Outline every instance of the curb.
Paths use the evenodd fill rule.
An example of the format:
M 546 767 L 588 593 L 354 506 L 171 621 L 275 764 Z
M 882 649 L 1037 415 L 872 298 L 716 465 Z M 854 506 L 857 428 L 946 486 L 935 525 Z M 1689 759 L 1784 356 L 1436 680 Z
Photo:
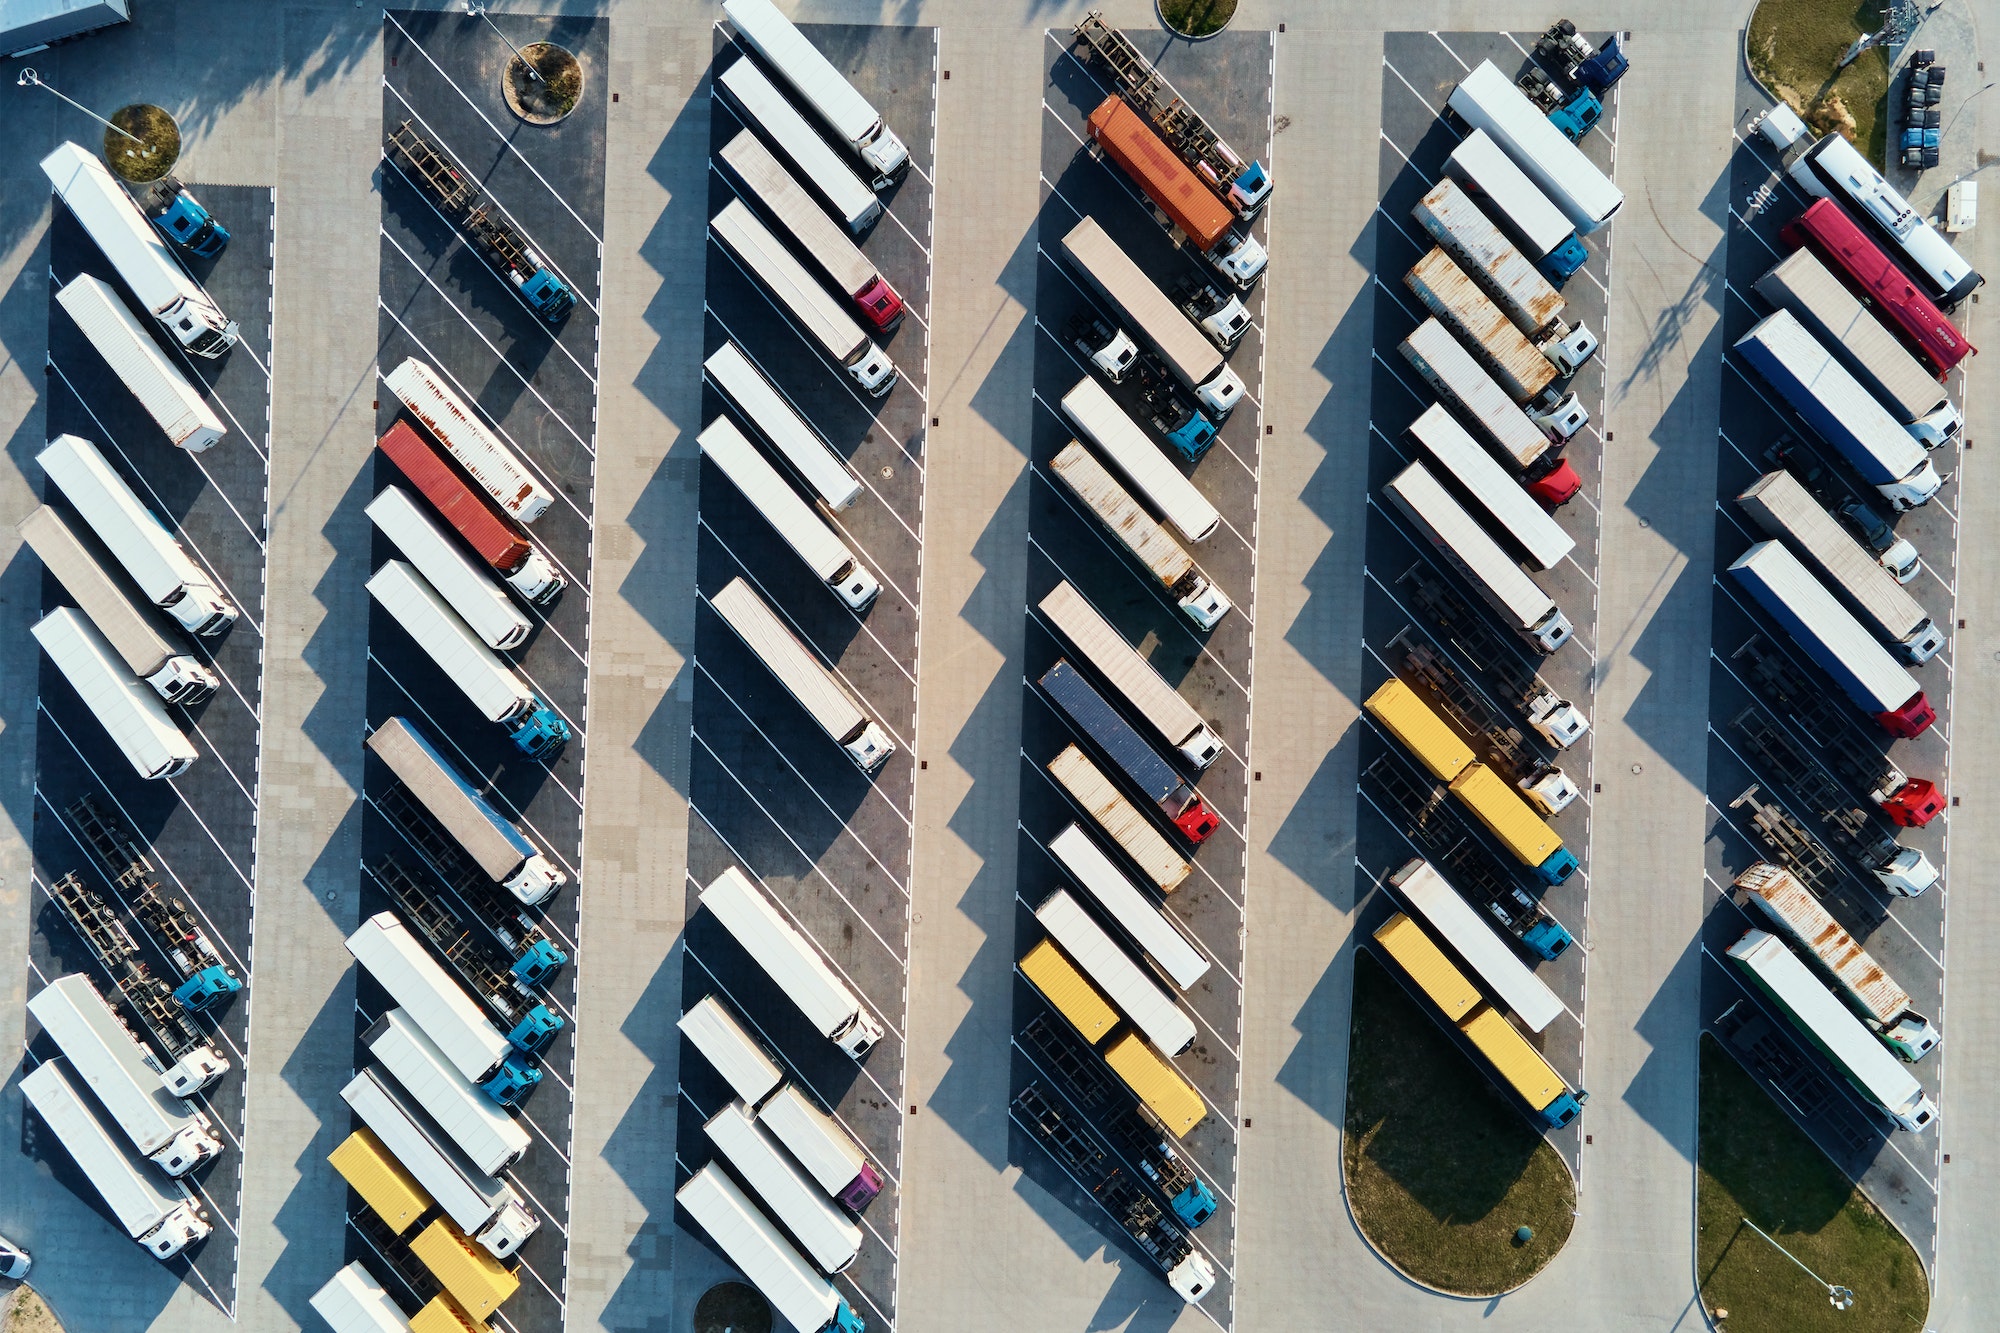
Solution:
M 1229 19 L 1213 32 L 1198 36 L 1193 36 L 1181 31 L 1165 19 L 1163 11 L 1162 0 L 1154 0 L 1155 16 L 1161 26 L 1172 39 L 1196 43 L 1204 42 L 1220 36 L 1229 30 L 1237 14 L 1233 10 Z

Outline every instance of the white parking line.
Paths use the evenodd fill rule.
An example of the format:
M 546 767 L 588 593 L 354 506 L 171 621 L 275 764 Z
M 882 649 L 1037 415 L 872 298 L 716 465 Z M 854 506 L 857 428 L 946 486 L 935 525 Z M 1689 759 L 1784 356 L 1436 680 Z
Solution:
M 1443 39 L 1437 31 L 1431 29 L 1429 33 L 1438 43 L 1460 66 L 1463 71 L 1469 74 L 1473 71 Z

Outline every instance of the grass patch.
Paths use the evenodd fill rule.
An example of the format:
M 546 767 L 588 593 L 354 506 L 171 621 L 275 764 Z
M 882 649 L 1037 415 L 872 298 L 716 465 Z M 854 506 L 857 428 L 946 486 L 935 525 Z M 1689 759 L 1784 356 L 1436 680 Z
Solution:
M 582 89 L 582 72 L 578 60 L 572 53 L 554 44 L 538 42 L 525 47 L 509 63 L 506 74 L 510 99 L 527 118 L 540 122 L 552 121 L 568 115 L 576 105 Z
M 1767 88 L 1821 132 L 1837 131 L 1849 137 L 1878 168 L 1886 163 L 1888 124 L 1889 63 L 1887 47 L 1875 46 L 1836 74 L 1835 65 L 1856 38 L 1884 27 L 1885 0 L 1761 0 L 1750 20 L 1748 48 L 1752 71 Z
M 1160 14 L 1164 23 L 1178 34 L 1192 38 L 1205 37 L 1221 31 L 1233 17 L 1239 0 L 1158 0 Z
M 180 135 L 174 118 L 162 108 L 148 104 L 132 104 L 115 111 L 109 120 L 125 133 L 109 129 L 104 132 L 104 151 L 106 162 L 114 173 L 132 183 L 149 183 L 163 178 L 176 162 L 180 148 Z M 133 136 L 143 142 L 134 143 Z
M 1480 1297 L 1510 1290 L 1532 1277 L 1565 1246 L 1575 1220 L 1575 1183 L 1560 1157 L 1474 1065 L 1448 1041 L 1435 1022 L 1368 951 L 1356 956 L 1347 1093 L 1344 1173 L 1349 1202 L 1361 1232 L 1392 1263 L 1419 1280 L 1449 1292 Z M 1517 1245 L 1513 1233 L 1523 1225 L 1533 1228 L 1533 1239 Z
M 1927 1279 L 1918 1257 L 1905 1239 L 1709 1034 L 1702 1035 L 1698 1159 L 1698 1270 L 1702 1297 L 1708 1309 L 1725 1308 L 1730 1333 L 1916 1333 L 1923 1328 L 1931 1300 Z M 1855 1306 L 1845 1312 L 1832 1309 L 1824 1290 L 1740 1222 L 1744 1216 L 1771 1234 L 1813 1271 L 1856 1292 Z

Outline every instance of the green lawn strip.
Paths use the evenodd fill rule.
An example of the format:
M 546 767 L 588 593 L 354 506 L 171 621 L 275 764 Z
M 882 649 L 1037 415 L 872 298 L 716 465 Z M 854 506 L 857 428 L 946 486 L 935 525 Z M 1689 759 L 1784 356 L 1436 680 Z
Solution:
M 1703 1034 L 1700 1078 L 1697 1269 L 1704 1304 L 1729 1311 L 1723 1327 L 1735 1333 L 1921 1333 L 1931 1297 L 1921 1261 L 1906 1240 L 1710 1035 Z M 1856 1301 L 1849 1311 L 1833 1310 L 1824 1289 L 1740 1222 L 1746 1216 L 1828 1281 L 1854 1290 Z
M 1366 949 L 1356 957 L 1348 1078 L 1343 1172 L 1351 1209 L 1364 1236 L 1399 1268 L 1422 1282 L 1455 1293 L 1478 1297 L 1513 1289 L 1534 1275 L 1564 1247 L 1573 1226 L 1576 1201 L 1574 1180 L 1556 1152 Z M 1524 1224 L 1534 1230 L 1533 1240 L 1517 1245 L 1513 1233 Z
M 1889 66 L 1887 48 L 1876 46 L 1836 73 L 1835 65 L 1856 37 L 1881 29 L 1885 19 L 1881 0 L 1764 0 L 1751 16 L 1748 49 L 1753 72 L 1771 90 L 1819 130 L 1845 132 L 1878 167 L 1887 160 Z
M 1184 36 L 1199 38 L 1219 32 L 1232 19 L 1239 0 L 1160 0 L 1160 13 L 1167 26 Z

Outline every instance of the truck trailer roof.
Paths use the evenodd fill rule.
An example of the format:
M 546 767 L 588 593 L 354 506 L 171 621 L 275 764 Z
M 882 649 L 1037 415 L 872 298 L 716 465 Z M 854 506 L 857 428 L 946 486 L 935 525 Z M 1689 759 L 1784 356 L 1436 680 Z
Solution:
M 1413 919 L 1401 912 L 1395 912 L 1374 934 L 1374 938 L 1387 954 L 1454 1024 L 1483 1001 L 1479 992 Z
M 1093 217 L 1085 216 L 1063 237 L 1062 248 L 1068 258 L 1144 336 L 1190 387 L 1203 384 L 1227 363 L 1221 353 L 1104 230 Z
M 1515 953 L 1480 913 L 1428 862 L 1414 859 L 1392 874 L 1389 882 L 1427 925 L 1448 943 L 1509 1010 L 1532 1032 L 1541 1032 L 1565 1011 L 1561 999 Z
M 1606 225 L 1625 202 L 1622 192 L 1515 86 L 1511 78 L 1489 60 L 1485 61 L 1459 81 L 1448 98 L 1448 106 L 1469 126 L 1486 131 L 1573 222 L 1581 235 Z
M 1364 708 L 1416 757 L 1437 780 L 1447 782 L 1457 777 L 1476 757 L 1469 744 L 1454 731 L 1402 680 L 1392 676 L 1365 701 Z
M 1575 235 L 1576 228 L 1484 130 L 1475 129 L 1451 153 L 1447 165 L 1474 186 L 1500 212 L 1535 252 L 1535 257 L 1547 255 Z
M 1488 595 L 1488 600 L 1504 608 L 1517 631 L 1536 627 L 1556 607 L 1551 596 L 1535 583 L 1442 486 L 1421 462 L 1412 464 L 1388 483 L 1386 490 L 1423 530 L 1422 534 L 1431 544 L 1445 546 L 1458 565 L 1471 572 Z
M 1835 276 L 1810 249 L 1802 248 L 1787 256 L 1756 281 L 1756 292 L 1773 306 L 1790 312 L 1893 410 L 1902 422 L 1913 422 L 1950 402 L 1945 388 Z
M 1575 541 L 1550 515 L 1440 404 L 1431 404 L 1409 428 L 1409 433 L 1436 462 L 1454 477 L 1496 523 L 1525 551 L 1537 568 L 1552 569 L 1575 547 Z
M 1779 928 L 1815 954 L 1877 1022 L 1890 1024 L 1911 1008 L 1911 997 L 1839 922 L 1790 870 L 1767 862 L 1758 862 L 1737 877 L 1733 884 L 1751 896 Z
M 1858 703 L 1878 714 L 1895 712 L 1922 693 L 1920 684 L 1781 542 L 1766 541 L 1755 544 L 1728 568 L 1784 626 Z M 1787 613 L 1781 616 L 1773 600 Z
M 1161 208 L 1201 251 L 1209 250 L 1233 227 L 1234 214 L 1213 191 L 1122 97 L 1112 93 L 1087 117 L 1087 131 L 1127 172 L 1152 202 Z

